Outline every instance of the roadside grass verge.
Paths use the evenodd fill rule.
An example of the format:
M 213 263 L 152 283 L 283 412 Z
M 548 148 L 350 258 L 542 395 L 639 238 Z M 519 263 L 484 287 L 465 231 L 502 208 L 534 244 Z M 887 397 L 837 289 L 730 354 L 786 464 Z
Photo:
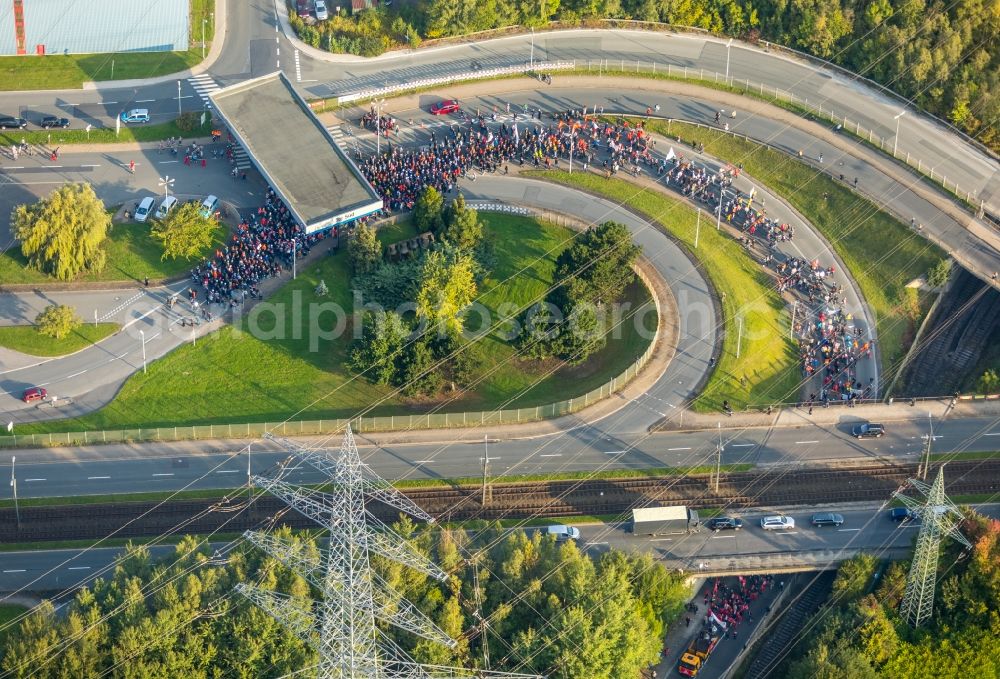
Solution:
M 0 648 L 5 645 L 8 636 L 18 631 L 18 626 L 13 626 L 7 629 L 6 625 L 19 618 L 28 611 L 27 607 L 14 604 L 0 604 Z
M 785 304 L 771 280 L 734 239 L 717 231 L 706 215 L 699 236 L 699 249 L 693 249 L 697 217 L 695 209 L 677 199 L 663 193 L 643 189 L 625 180 L 609 179 L 594 173 L 579 172 L 571 174 L 561 171 L 530 171 L 525 174 L 572 186 L 626 205 L 647 218 L 684 245 L 703 265 L 702 269 L 713 285 L 721 301 L 723 320 L 723 342 L 716 366 L 700 394 L 693 399 L 692 407 L 699 412 L 718 411 L 724 399 L 737 409 L 748 403 L 763 403 L 795 400 L 799 387 L 799 370 L 795 348 L 788 339 L 788 321 L 784 314 Z M 743 337 L 737 358 L 738 328 L 740 318 L 743 322 Z
M 107 264 L 101 272 L 86 272 L 71 282 L 142 281 L 146 276 L 155 281 L 185 274 L 201 259 L 162 259 L 163 246 L 150 235 L 151 223 L 124 222 L 113 224 L 104 247 L 107 254 Z M 19 247 L 15 245 L 0 254 L 0 281 L 6 284 L 50 284 L 63 282 L 28 266 L 27 259 L 22 255 Z M 224 243 L 227 236 L 227 226 L 219 225 L 213 235 L 213 244 L 209 249 L 214 248 L 216 243 Z M 118 208 L 109 208 L 110 212 L 115 213 Z
M 808 219 L 833 247 L 858 285 L 862 296 L 874 314 L 883 373 L 882 381 L 887 385 L 903 357 L 928 306 L 928 300 L 922 299 L 914 289 L 906 288 L 907 283 L 924 274 L 946 254 L 941 249 L 917 235 L 903 224 L 843 184 L 788 156 L 758 143 L 733 137 L 724 132 L 702 128 L 684 123 L 649 122 L 647 128 L 652 132 L 673 138 L 680 136 L 683 144 L 704 143 L 706 153 L 735 165 L 741 164 L 751 176 L 769 188 Z
M 176 119 L 169 122 L 129 126 L 122 123 L 120 133 L 116 135 L 114 124 L 110 127 L 96 127 L 89 132 L 84 129 L 73 129 L 43 130 L 31 129 L 6 131 L 0 132 L 0 146 L 9 146 L 18 144 L 23 140 L 31 144 L 50 149 L 67 145 L 80 144 L 99 144 L 159 141 L 178 136 L 184 139 L 209 136 L 212 129 L 211 121 L 207 119 L 205 125 L 198 125 L 193 129 L 182 130 L 177 126 Z
M 971 451 L 967 452 L 939 453 L 932 453 L 930 456 L 931 461 L 971 460 L 982 459 L 991 459 L 1000 458 L 1000 451 Z
M 622 323 L 620 339 L 609 339 L 607 346 L 580 366 L 561 366 L 555 361 L 522 360 L 512 345 L 491 334 L 471 346 L 480 381 L 467 392 L 447 392 L 440 398 L 404 399 L 387 386 L 373 384 L 346 369 L 353 338 L 353 300 L 348 255 L 344 249 L 307 268 L 248 316 L 239 327 L 228 326 L 198 342 L 196 346 L 186 345 L 150 365 L 147 374 L 132 375 L 109 406 L 81 418 L 23 425 L 22 433 L 106 430 L 124 428 L 342 418 L 364 415 L 405 415 L 439 410 L 457 412 L 544 405 L 585 393 L 624 371 L 649 345 L 632 322 Z M 491 275 L 480 285 L 481 302 L 490 309 L 493 320 L 499 321 L 498 309 L 538 296 L 553 282 L 556 256 L 574 235 L 570 229 L 522 217 L 483 213 L 487 239 L 493 244 L 495 261 Z M 648 291 L 638 282 L 626 292 L 633 309 L 651 304 Z M 318 312 L 309 306 L 315 302 L 332 303 L 348 313 Z M 399 224 L 382 237 L 409 236 L 411 227 Z M 332 330 L 340 323 L 343 327 L 334 339 L 321 338 L 315 329 Z M 331 292 L 320 300 L 313 292 L 322 278 Z M 656 328 L 655 313 L 642 315 L 648 327 Z
M 116 331 L 120 326 L 115 323 L 101 323 L 96 325 L 86 322 L 64 338 L 56 339 L 42 334 L 33 326 L 0 326 L 0 346 L 32 356 L 45 357 L 62 356 L 73 353 L 102 340 Z
M 215 23 L 212 17 L 216 0 L 190 0 L 189 50 L 169 52 L 128 52 L 118 53 L 30 56 L 0 56 L 0 90 L 37 90 L 81 88 L 84 82 L 151 78 L 189 69 L 202 61 L 202 20 L 209 19 L 205 25 L 206 55 L 214 37 Z

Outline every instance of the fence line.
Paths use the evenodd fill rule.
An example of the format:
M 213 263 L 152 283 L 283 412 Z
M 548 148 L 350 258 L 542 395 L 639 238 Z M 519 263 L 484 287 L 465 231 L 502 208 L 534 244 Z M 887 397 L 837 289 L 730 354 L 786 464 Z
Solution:
M 144 428 L 40 434 L 0 435 L 0 447 L 127 443 L 138 441 L 168 441 L 231 438 L 259 438 L 268 432 L 282 436 L 315 435 L 337 433 L 350 423 L 355 432 L 380 432 L 528 423 L 572 414 L 611 396 L 629 384 L 648 363 L 659 339 L 655 336 L 644 352 L 621 373 L 583 395 L 553 403 L 523 408 L 451 413 L 430 413 L 419 415 L 398 415 L 351 418 L 290 421 L 275 423 L 245 423 Z M 469 203 L 478 210 L 510 214 L 550 216 L 547 212 L 499 202 L 473 201 Z

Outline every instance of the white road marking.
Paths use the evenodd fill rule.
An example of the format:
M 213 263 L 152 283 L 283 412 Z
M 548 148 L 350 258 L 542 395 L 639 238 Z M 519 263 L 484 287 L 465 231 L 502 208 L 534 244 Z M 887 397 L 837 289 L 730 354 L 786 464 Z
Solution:
M 689 447 L 678 447 L 676 448 L 670 448 L 669 447 L 668 452 L 679 451 L 687 450 L 691 450 L 691 448 Z
M 148 103 L 156 101 L 155 99 L 147 99 L 145 100 L 136 100 L 135 104 L 136 103 Z
M 9 166 L 5 169 L 24 169 L 25 166 Z
M 656 538 L 648 540 L 652 542 L 657 541 L 671 541 L 674 539 L 672 538 Z
M 862 530 L 859 528 L 851 528 L 847 529 L 838 529 L 838 532 L 856 532 Z
M 604 545 L 609 545 L 609 542 L 605 541 L 603 542 L 587 542 L 586 544 L 591 546 Z
M 819 442 L 820 441 L 813 440 L 809 440 L 811 441 L 796 441 L 795 444 L 815 444 Z
M 288 470 L 299 470 L 303 468 L 300 466 L 295 466 L 286 468 Z
M 24 482 L 35 482 L 46 481 L 46 479 L 44 478 L 29 478 L 24 480 L 26 481 Z
M 617 455 L 626 453 L 628 451 L 621 450 L 619 451 L 606 451 L 602 454 L 613 455 Z
M 712 536 L 711 539 L 735 538 L 737 536 L 733 535 L 720 535 L 716 536 Z
M 157 161 L 158 164 L 168 164 L 177 163 L 180 161 L 174 160 L 169 160 L 167 161 Z
M 82 164 L 79 166 L 84 167 L 89 167 L 93 168 L 100 167 L 100 165 L 98 164 Z
M 68 570 L 89 570 L 93 568 L 89 566 L 78 566 L 76 567 L 68 567 Z
M 174 476 L 174 473 L 154 473 L 153 476 L 156 477 L 170 477 Z
M 1000 432 L 992 432 L 984 434 L 984 436 L 1000 436 Z
M 100 102 L 101 105 L 109 105 L 118 104 L 118 102 L 114 101 L 106 101 L 104 102 Z
M 779 535 L 790 535 L 799 534 L 799 531 L 771 531 Z
M 435 462 L 432 460 L 417 460 L 419 461 L 414 461 L 415 464 L 429 464 Z
M 216 472 L 217 473 L 221 474 L 230 473 L 237 473 L 243 470 L 221 470 Z
M 754 443 L 749 443 L 747 444 L 730 444 L 730 447 L 752 447 L 758 444 Z
M 85 373 L 86 369 L 66 376 L 64 379 L 70 379 Z
M 88 480 L 104 480 L 112 478 L 109 476 L 90 476 L 89 478 L 88 476 Z
M 3 573 L 22 573 L 27 571 L 24 569 L 11 569 L 9 570 L 4 570 Z
M 46 166 L 53 169 L 60 169 L 64 167 L 60 165 L 52 165 L 50 166 Z
M 559 457 L 563 455 L 561 454 L 541 454 L 538 456 L 543 457 Z

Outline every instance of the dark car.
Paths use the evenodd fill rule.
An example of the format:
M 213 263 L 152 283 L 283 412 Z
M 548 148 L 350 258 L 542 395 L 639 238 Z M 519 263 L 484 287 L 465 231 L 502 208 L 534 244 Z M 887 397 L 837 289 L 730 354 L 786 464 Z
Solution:
M 457 100 L 446 100 L 436 103 L 430 107 L 430 113 L 434 115 L 445 115 L 457 112 L 461 109 Z
M 855 426 L 852 430 L 852 434 L 856 439 L 871 438 L 879 438 L 883 436 L 885 432 L 883 424 L 866 422 Z
M 22 118 L 11 116 L 0 116 L 0 129 L 22 129 L 27 127 L 27 121 Z
M 708 529 L 716 531 L 723 530 L 740 530 L 743 526 L 743 522 L 740 518 L 722 516 L 713 518 L 706 523 Z
M 38 387 L 31 387 L 24 390 L 22 397 L 22 400 L 26 403 L 30 403 L 37 401 L 43 400 L 47 397 L 47 392 L 44 388 Z
M 70 127 L 70 120 L 67 118 L 62 118 L 55 116 L 45 116 L 39 121 L 39 126 L 46 129 L 59 128 L 65 129 Z
M 888 515 L 891 520 L 898 523 L 907 522 L 917 518 L 916 514 L 910 509 L 906 507 L 897 507 L 891 509 Z
M 844 518 L 842 515 L 834 513 L 816 513 L 811 518 L 812 525 L 817 527 L 826 526 L 831 526 L 840 527 L 844 522 Z

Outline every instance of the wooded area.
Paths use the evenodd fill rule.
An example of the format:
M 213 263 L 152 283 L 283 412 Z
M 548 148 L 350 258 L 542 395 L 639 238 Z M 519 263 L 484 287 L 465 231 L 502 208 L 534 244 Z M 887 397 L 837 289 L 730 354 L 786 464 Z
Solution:
M 292 24 L 304 42 L 327 50 L 372 56 L 390 49 L 418 46 L 422 40 L 449 37 L 510 26 L 543 27 L 552 21 L 584 25 L 595 20 L 609 18 L 657 22 L 699 28 L 755 42 L 762 38 L 824 58 L 872 79 L 913 100 L 923 108 L 951 122 L 993 149 L 1000 149 L 1000 39 L 1000 2 L 996 0 L 868 0 L 584 0 L 413 0 L 332 18 L 309 26 L 293 15 Z
M 483 667 L 483 637 L 475 615 L 480 609 L 488 624 L 486 634 L 492 668 L 549 675 L 552 679 L 632 679 L 658 655 L 665 622 L 677 619 L 690 592 L 683 580 L 646 556 L 632 556 L 613 550 L 593 560 L 571 542 L 560 544 L 538 532 L 509 531 L 484 527 L 477 531 L 428 530 L 405 519 L 394 527 L 452 575 L 443 584 L 398 564 L 373 559 L 373 565 L 394 589 L 409 599 L 459 643 L 455 651 L 399 632 L 393 638 L 419 662 Z M 80 592 L 67 610 L 55 615 L 50 604 L 33 614 L 8 639 L 0 665 L 11 677 L 45 679 L 107 676 L 122 679 L 227 677 L 244 679 L 285 676 L 314 664 L 314 652 L 268 616 L 233 592 L 236 582 L 249 582 L 288 594 L 305 603 L 311 588 L 305 580 L 254 549 L 236 549 L 225 564 L 212 562 L 212 551 L 190 537 L 178 546 L 176 554 L 160 563 L 152 563 L 145 548 L 132 548 L 113 575 Z M 316 558 L 317 548 L 313 538 L 298 537 L 303 556 Z
M 805 626 L 805 648 L 796 648 L 786 660 L 785 679 L 919 679 L 937 677 L 962 677 L 966 679 L 994 679 L 1000 675 L 1000 613 L 1000 522 L 975 515 L 960 527 L 974 547 L 971 554 L 963 554 L 964 547 L 948 540 L 940 558 L 934 613 L 931 621 L 915 631 L 899 618 L 898 609 L 904 593 L 908 562 L 894 562 L 876 579 L 880 565 L 876 557 L 864 555 L 845 563 L 838 573 L 831 599 Z

